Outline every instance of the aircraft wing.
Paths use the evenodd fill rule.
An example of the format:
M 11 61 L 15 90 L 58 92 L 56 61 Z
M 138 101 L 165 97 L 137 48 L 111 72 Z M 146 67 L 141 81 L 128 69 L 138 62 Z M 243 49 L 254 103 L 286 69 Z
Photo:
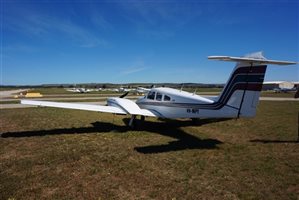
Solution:
M 125 111 L 117 107 L 111 106 L 92 105 L 88 104 L 69 103 L 55 102 L 45 101 L 27 100 L 21 100 L 21 104 L 33 105 L 45 107 L 51 107 L 60 108 L 73 109 L 91 111 L 104 112 L 108 113 L 123 114 L 127 114 Z
M 37 106 L 46 107 L 51 107 L 60 108 L 73 109 L 91 111 L 101 112 L 108 113 L 121 114 L 140 115 L 144 116 L 157 117 L 154 113 L 148 110 L 144 109 L 140 109 L 135 102 L 132 101 L 127 99 L 113 98 L 114 99 L 118 99 L 119 107 L 117 106 L 104 106 L 98 105 L 84 104 L 72 103 L 54 102 L 46 101 L 26 100 L 21 100 L 21 104 L 33 105 Z

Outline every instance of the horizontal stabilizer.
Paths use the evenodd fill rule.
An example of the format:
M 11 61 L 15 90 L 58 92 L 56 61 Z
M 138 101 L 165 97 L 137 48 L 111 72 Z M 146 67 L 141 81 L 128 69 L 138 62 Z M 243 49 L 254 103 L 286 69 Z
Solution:
M 255 53 L 249 54 L 243 57 L 222 56 L 209 56 L 208 59 L 213 60 L 227 61 L 240 62 L 244 62 L 262 64 L 271 64 L 282 65 L 286 65 L 297 64 L 296 62 L 288 61 L 269 60 L 262 55 L 262 52 L 257 52 Z

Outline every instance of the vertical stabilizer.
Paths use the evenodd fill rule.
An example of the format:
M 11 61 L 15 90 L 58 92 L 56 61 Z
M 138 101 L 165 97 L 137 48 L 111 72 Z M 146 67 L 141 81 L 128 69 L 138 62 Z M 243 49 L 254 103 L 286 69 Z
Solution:
M 266 59 L 260 51 L 255 53 L 249 54 L 243 57 L 216 56 L 210 56 L 209 59 L 219 60 L 226 61 L 232 61 L 237 62 L 236 66 L 231 74 L 229 79 L 226 84 L 222 92 L 219 97 L 219 103 L 228 107 L 238 110 L 238 113 L 236 117 L 254 117 L 256 113 L 256 109 L 259 101 L 260 93 L 262 89 L 264 79 L 267 67 L 267 64 L 275 64 L 282 65 L 297 64 L 294 62 L 284 61 L 270 60 Z

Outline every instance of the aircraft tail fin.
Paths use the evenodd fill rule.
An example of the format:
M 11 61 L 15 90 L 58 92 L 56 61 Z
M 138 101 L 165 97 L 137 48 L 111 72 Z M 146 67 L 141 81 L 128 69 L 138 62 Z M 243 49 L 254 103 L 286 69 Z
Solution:
M 237 110 L 237 117 L 254 117 L 256 113 L 256 109 L 258 104 L 261 91 L 267 67 L 267 64 L 285 65 L 296 64 L 296 62 L 285 61 L 269 60 L 264 57 L 260 51 L 256 53 L 249 54 L 243 57 L 217 56 L 208 56 L 209 59 L 225 61 L 230 61 L 237 62 L 236 66 L 230 76 L 230 77 L 218 99 L 219 103 L 226 106 Z

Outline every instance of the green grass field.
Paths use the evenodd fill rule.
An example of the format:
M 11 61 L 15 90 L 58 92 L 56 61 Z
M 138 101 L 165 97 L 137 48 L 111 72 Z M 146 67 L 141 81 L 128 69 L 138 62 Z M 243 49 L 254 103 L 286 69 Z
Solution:
M 299 143 L 296 143 L 298 127 L 298 120 L 299 102 L 272 102 L 262 101 L 258 108 L 257 117 L 250 119 L 226 120 L 200 120 L 196 126 L 188 120 L 160 120 L 149 118 L 135 130 L 128 129 L 123 123 L 129 120 L 124 116 L 117 116 L 92 112 L 47 108 L 4 109 L 0 111 L 0 183 L 0 199 L 298 199 L 299 193 Z
M 262 91 L 261 96 L 264 97 L 281 97 L 290 98 L 294 98 L 295 94 L 295 92 L 280 93 L 276 93 L 272 91 Z
M 0 101 L 0 105 L 3 104 L 20 104 L 20 100 L 14 100 L 10 101 Z

